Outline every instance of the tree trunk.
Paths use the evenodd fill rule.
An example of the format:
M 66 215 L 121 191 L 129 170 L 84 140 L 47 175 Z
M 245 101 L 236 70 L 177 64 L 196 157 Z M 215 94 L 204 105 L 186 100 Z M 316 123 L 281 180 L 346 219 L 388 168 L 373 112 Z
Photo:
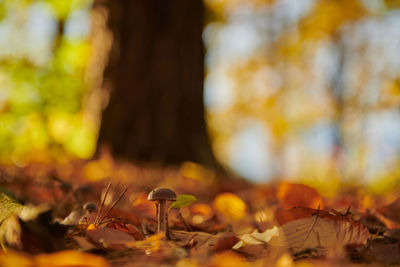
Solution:
M 115 155 L 143 162 L 155 162 L 163 164 L 177 164 L 184 161 L 193 161 L 212 167 L 219 166 L 212 152 L 206 129 L 203 101 L 203 81 L 204 77 L 203 62 L 204 52 L 202 41 L 203 17 L 203 0 L 109 0 L 109 26 L 115 36 L 109 64 L 105 72 L 105 83 L 111 87 L 110 101 L 104 112 L 99 137 L 99 145 L 107 144 Z

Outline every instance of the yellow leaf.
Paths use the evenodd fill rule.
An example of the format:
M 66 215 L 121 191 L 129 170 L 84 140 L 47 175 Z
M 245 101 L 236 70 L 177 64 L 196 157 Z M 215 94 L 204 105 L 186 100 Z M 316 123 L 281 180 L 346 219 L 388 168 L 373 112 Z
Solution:
M 59 252 L 50 254 L 41 254 L 37 255 L 34 259 L 34 266 L 45 267 L 79 266 L 80 267 L 106 267 L 110 266 L 106 260 L 101 257 L 92 254 L 69 250 Z
M 245 260 L 245 259 L 238 255 L 231 252 L 225 252 L 223 253 L 217 254 L 212 258 L 211 263 L 212 266 L 216 266 L 220 267 L 225 266 L 236 267 L 236 266 L 240 267 L 251 266 L 251 264 Z
M 1 253 L 0 256 L 0 266 L 8 266 L 29 267 L 33 266 L 33 264 L 31 258 L 27 255 L 22 253 L 18 253 L 13 251 L 8 250 L 8 252 L 6 253 Z
M 213 204 L 215 209 L 225 217 L 227 218 L 227 219 L 238 220 L 242 219 L 246 214 L 246 205 L 244 201 L 236 195 L 232 193 L 222 193 L 217 196 L 214 200 Z

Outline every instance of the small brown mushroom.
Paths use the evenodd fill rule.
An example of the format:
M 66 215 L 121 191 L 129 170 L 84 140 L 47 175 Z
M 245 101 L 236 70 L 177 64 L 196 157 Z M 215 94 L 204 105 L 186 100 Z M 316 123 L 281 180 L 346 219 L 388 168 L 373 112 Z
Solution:
M 87 214 L 93 213 L 97 212 L 97 205 L 95 203 L 91 202 L 88 202 L 83 205 L 83 209 L 86 213 Z
M 156 201 L 157 211 L 158 232 L 164 232 L 166 237 L 169 238 L 168 223 L 168 213 L 166 210 L 166 202 L 169 201 L 175 201 L 177 196 L 175 192 L 168 188 L 160 187 L 161 188 L 156 188 L 151 191 L 148 196 L 148 200 L 152 201 Z

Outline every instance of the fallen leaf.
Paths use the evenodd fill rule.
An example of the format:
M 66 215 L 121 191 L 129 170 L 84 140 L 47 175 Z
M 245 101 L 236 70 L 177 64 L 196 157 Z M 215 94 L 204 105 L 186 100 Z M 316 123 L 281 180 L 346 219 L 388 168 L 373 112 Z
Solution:
M 245 234 L 241 237 L 239 242 L 234 245 L 233 249 L 238 249 L 245 245 L 257 245 L 264 244 L 268 243 L 271 239 L 271 238 L 275 236 L 279 236 L 280 234 L 278 227 L 277 228 L 276 226 L 271 229 L 266 230 L 266 231 L 261 233 L 256 230 L 249 234 Z
M 317 214 L 320 218 L 324 218 L 334 220 L 343 220 L 341 219 L 351 220 L 351 216 L 353 216 L 349 213 L 344 215 L 337 211 L 332 209 L 333 210 L 328 211 L 324 210 L 320 210 L 304 207 L 293 207 L 291 209 L 279 212 L 276 216 L 276 219 L 279 224 L 282 225 L 293 220 L 304 218 L 311 217 Z
M 388 205 L 381 207 L 377 209 L 378 212 L 386 218 L 380 218 L 382 217 L 378 216 L 385 224 L 387 227 L 392 228 L 400 228 L 400 198 L 397 198 L 397 199 Z
M 43 252 L 52 252 L 56 251 L 61 250 L 65 247 L 65 234 L 67 231 L 68 227 L 60 224 L 53 222 L 52 210 L 46 210 L 42 213 L 43 208 L 40 207 L 36 210 L 28 211 L 23 217 L 29 220 L 24 220 L 20 219 L 19 222 L 21 226 L 21 240 L 24 250 L 25 251 L 33 254 Z M 41 212 L 39 215 L 38 212 Z
M 59 252 L 48 254 L 40 254 L 35 257 L 33 261 L 35 266 L 42 267 L 61 267 L 68 266 L 75 267 L 73 266 L 80 267 L 106 267 L 110 266 L 106 260 L 101 257 L 88 253 L 81 252 L 70 250 L 65 250 Z
M 189 207 L 191 213 L 199 214 L 207 217 L 212 216 L 212 210 L 209 205 L 201 203 L 197 203 L 192 205 Z
M 2 245 L 6 245 L 15 248 L 21 249 L 23 248 L 21 240 L 21 227 L 18 220 L 17 216 L 10 216 L 1 223 L 0 228 L 0 240 Z
M 218 238 L 215 245 L 214 246 L 214 250 L 218 252 L 219 252 L 232 249 L 232 248 L 239 240 L 235 235 L 227 233 Z
M 130 242 L 126 243 L 127 247 L 132 248 L 144 250 L 146 254 L 150 254 L 160 249 L 161 246 L 166 243 L 165 240 L 165 234 L 161 232 L 159 233 L 151 236 L 143 240 L 139 241 Z M 173 231 L 170 231 L 170 237 L 173 233 Z
M 0 253 L 0 266 L 7 266 L 30 267 L 34 266 L 39 267 L 64 267 L 68 266 L 73 267 L 106 267 L 110 266 L 106 260 L 101 257 L 92 254 L 81 252 L 69 250 L 64 250 L 64 251 L 48 254 L 40 254 L 36 256 L 31 256 L 27 254 L 19 252 L 11 251 L 6 252 L 8 253 Z
M 250 262 L 248 262 L 242 257 L 234 253 L 230 252 L 225 252 L 214 255 L 211 259 L 210 264 L 210 266 L 221 267 L 229 266 L 232 267 L 241 267 L 252 266 Z
M 368 261 L 378 261 L 382 263 L 389 264 L 400 264 L 400 246 L 398 242 L 393 242 L 386 238 L 379 237 L 372 240 L 371 241 L 366 249 L 365 256 Z
M 361 223 L 342 220 L 328 220 L 315 216 L 306 218 L 290 221 L 279 228 L 279 236 L 271 238 L 269 244 L 275 246 L 289 248 L 295 251 L 310 248 L 323 247 L 327 248 L 352 244 L 365 244 L 370 237 L 368 229 L 363 225 Z
M 0 253 L 0 266 L 9 266 L 28 267 L 32 267 L 33 265 L 32 261 L 33 261 L 32 257 L 24 253 L 10 250 L 6 250 L 8 251 L 5 253 Z
M 128 242 L 134 242 L 135 240 L 132 236 L 122 231 L 115 229 L 107 227 L 105 228 L 101 228 L 97 227 L 93 229 L 89 229 L 85 231 L 86 236 L 93 242 L 98 244 L 102 244 L 103 247 L 110 249 L 117 249 L 124 248 Z
M 217 195 L 213 202 L 213 205 L 215 209 L 227 219 L 230 220 L 239 220 L 243 218 L 246 214 L 246 205 L 244 201 L 239 197 L 235 194 L 231 193 L 222 193 L 218 195 Z
M 118 230 L 129 234 L 130 235 L 136 240 L 142 240 L 145 238 L 144 236 L 134 225 L 130 224 L 126 224 L 119 222 L 111 222 L 106 226 L 111 227 L 113 227 Z
M 287 209 L 298 206 L 304 207 L 317 208 L 319 204 L 322 209 L 323 205 L 323 200 L 317 190 L 311 187 L 302 184 L 298 184 L 286 182 L 281 182 L 278 188 L 277 196 L 283 209 Z
M 0 223 L 1 223 L 6 219 L 11 216 L 17 214 L 23 207 L 23 205 L 22 205 L 15 200 L 11 198 L 5 194 L 4 193 L 0 193 Z
M 260 233 L 256 230 L 249 234 L 246 234 L 241 237 L 241 241 L 234 245 L 233 249 L 240 249 L 245 246 L 250 245 L 263 245 L 267 244 L 271 246 L 280 248 L 283 250 L 289 249 L 293 252 L 297 252 L 305 249 L 320 248 L 318 247 L 327 248 L 356 244 L 356 245 L 365 244 L 370 237 L 369 231 L 363 224 L 337 212 L 332 212 L 322 211 L 306 208 L 294 208 L 284 213 L 287 214 L 293 213 L 291 219 L 285 218 L 286 222 L 280 227 L 275 227 L 264 232 Z
M 87 238 L 79 236 L 74 236 L 73 238 L 78 244 L 83 251 L 88 251 L 92 249 L 94 249 L 97 247 L 94 244 L 87 240 Z

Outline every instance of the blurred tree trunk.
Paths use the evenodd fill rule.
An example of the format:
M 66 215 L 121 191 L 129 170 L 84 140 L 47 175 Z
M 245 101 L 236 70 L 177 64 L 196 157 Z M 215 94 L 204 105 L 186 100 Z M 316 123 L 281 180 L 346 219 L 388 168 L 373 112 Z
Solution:
M 99 145 L 107 144 L 114 155 L 142 162 L 155 162 L 163 164 L 177 164 L 183 161 L 193 161 L 212 167 L 219 166 L 212 152 L 206 129 L 203 101 L 204 55 L 202 40 L 203 18 L 203 0 L 176 0 L 172 1 L 158 0 L 108 0 L 109 26 L 115 37 L 109 64 L 105 72 L 105 85 L 111 88 L 111 93 L 109 103 L 103 114 L 99 140 Z

